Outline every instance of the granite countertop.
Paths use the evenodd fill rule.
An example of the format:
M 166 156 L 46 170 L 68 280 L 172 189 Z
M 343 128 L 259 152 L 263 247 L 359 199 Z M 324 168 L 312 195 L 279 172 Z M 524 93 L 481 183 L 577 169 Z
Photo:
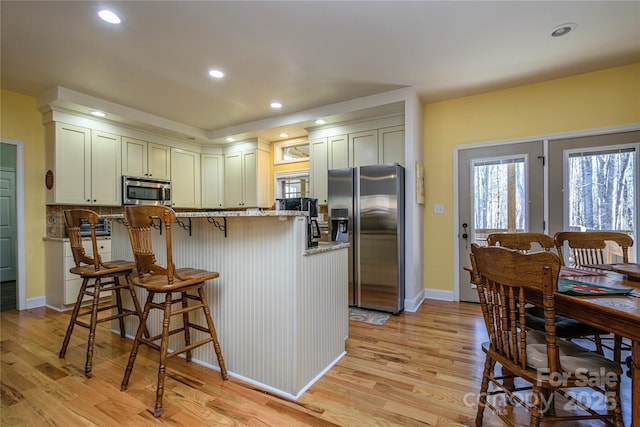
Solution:
M 340 242 L 319 242 L 318 246 L 306 249 L 304 255 L 311 255 L 319 253 L 327 252 L 344 248 L 348 248 L 350 245 L 350 243 Z
M 70 241 L 69 237 L 52 237 L 46 236 L 42 238 L 45 241 L 51 241 L 68 242 Z M 103 240 L 110 240 L 112 236 L 108 235 L 105 235 L 101 236 L 96 236 L 96 240 L 98 241 Z M 90 236 L 81 237 L 83 241 L 90 241 L 91 237 Z
M 200 217 L 204 218 L 211 217 L 288 217 L 307 216 L 308 212 L 304 211 L 288 210 L 247 210 L 245 211 L 214 211 L 208 212 L 204 211 L 190 212 L 176 212 L 176 217 L 181 218 L 196 218 Z M 122 214 L 110 214 L 108 215 L 101 215 L 101 218 L 112 219 L 122 219 L 124 215 Z

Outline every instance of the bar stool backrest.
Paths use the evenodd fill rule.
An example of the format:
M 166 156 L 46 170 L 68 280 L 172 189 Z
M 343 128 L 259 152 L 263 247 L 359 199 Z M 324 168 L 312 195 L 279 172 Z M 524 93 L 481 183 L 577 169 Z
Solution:
M 70 240 L 70 244 L 74 260 L 76 267 L 80 267 L 83 263 L 89 265 L 94 265 L 96 271 L 98 271 L 102 262 L 98 251 L 95 227 L 98 222 L 99 218 L 97 213 L 93 211 L 85 209 L 74 209 L 70 210 L 65 210 L 64 213 L 68 236 Z M 82 220 L 87 221 L 90 226 L 93 253 L 93 257 L 88 256 L 85 251 L 81 234 L 81 226 Z
M 142 283 L 151 276 L 158 276 L 162 275 L 166 276 L 168 284 L 174 283 L 174 275 L 175 267 L 172 260 L 171 226 L 176 220 L 175 211 L 169 207 L 163 206 L 126 206 L 124 211 L 125 223 L 128 229 L 130 239 L 138 276 Z M 166 266 L 158 264 L 155 255 L 152 244 L 152 229 L 158 227 L 153 223 L 156 218 L 160 220 L 160 227 L 164 228 L 163 232 L 166 242 Z

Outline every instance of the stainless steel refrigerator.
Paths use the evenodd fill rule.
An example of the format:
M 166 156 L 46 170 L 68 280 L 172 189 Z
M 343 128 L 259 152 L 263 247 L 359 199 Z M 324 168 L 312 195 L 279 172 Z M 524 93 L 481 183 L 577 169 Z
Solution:
M 352 168 L 328 170 L 328 209 L 332 240 L 350 242 L 349 255 L 349 305 L 378 310 L 399 314 L 404 308 L 405 287 L 404 260 L 404 203 L 405 171 L 403 167 L 397 164 L 383 164 Z

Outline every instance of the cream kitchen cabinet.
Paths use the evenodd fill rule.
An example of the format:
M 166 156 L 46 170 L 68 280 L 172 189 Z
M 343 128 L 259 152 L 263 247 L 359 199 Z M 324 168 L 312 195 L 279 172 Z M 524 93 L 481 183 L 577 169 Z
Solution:
M 121 137 L 104 132 L 58 122 L 49 122 L 46 126 L 46 157 L 47 169 L 51 172 L 49 182 L 52 188 L 47 191 L 47 204 L 92 205 L 121 205 Z
M 80 276 L 74 274 L 69 271 L 75 265 L 71 249 L 70 242 L 66 240 L 45 240 L 45 263 L 46 267 L 45 282 L 46 305 L 58 310 L 70 310 L 77 299 L 82 282 Z M 104 262 L 111 261 L 111 240 L 108 238 L 98 239 L 98 252 Z M 93 256 L 92 239 L 88 238 L 82 242 L 86 252 L 89 256 Z M 85 295 L 84 300 L 92 299 Z
M 171 185 L 172 203 L 173 207 L 182 208 L 201 208 L 201 175 L 200 154 L 177 148 L 171 148 Z
M 310 163 L 310 183 L 311 191 L 310 193 L 312 198 L 317 198 L 319 204 L 328 204 L 328 171 L 329 167 L 328 158 L 328 138 L 320 138 L 309 141 Z
M 141 177 L 147 177 L 167 180 L 171 179 L 171 148 L 163 145 L 131 138 L 127 137 L 123 137 L 122 146 L 122 175 Z
M 349 153 L 351 154 L 350 165 L 354 167 L 377 164 L 390 163 L 398 163 L 404 165 L 404 141 L 405 137 L 404 126 L 394 126 L 391 127 L 349 134 Z
M 378 164 L 379 155 L 378 130 L 372 130 L 368 131 L 360 132 L 349 134 L 349 145 L 351 149 L 350 151 L 352 154 L 350 161 L 351 166 L 356 167 L 361 166 Z
M 327 138 L 328 146 L 328 168 L 331 169 L 345 168 L 349 167 L 349 139 L 347 134 L 341 135 L 331 136 Z
M 403 165 L 405 164 L 404 154 L 405 136 L 405 130 L 404 126 L 395 126 L 391 127 L 385 128 L 378 130 L 379 158 L 379 163 L 397 163 Z
M 224 156 L 221 154 L 201 154 L 201 170 L 202 208 L 219 209 L 224 207 Z
M 229 152 L 225 153 L 224 166 L 225 206 L 229 208 L 253 208 L 258 207 L 267 208 L 272 205 L 270 194 L 270 152 L 257 148 L 248 150 Z

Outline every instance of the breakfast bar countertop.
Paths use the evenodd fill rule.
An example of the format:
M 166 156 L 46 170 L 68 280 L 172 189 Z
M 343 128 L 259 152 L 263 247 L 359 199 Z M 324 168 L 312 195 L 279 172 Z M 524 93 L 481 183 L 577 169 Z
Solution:
M 304 211 L 288 210 L 246 210 L 244 211 L 196 211 L 184 212 L 176 211 L 176 217 L 181 218 L 229 217 L 288 217 L 307 216 L 308 212 Z M 107 215 L 101 215 L 101 217 L 108 219 L 121 219 L 125 216 L 122 214 L 109 214 Z

